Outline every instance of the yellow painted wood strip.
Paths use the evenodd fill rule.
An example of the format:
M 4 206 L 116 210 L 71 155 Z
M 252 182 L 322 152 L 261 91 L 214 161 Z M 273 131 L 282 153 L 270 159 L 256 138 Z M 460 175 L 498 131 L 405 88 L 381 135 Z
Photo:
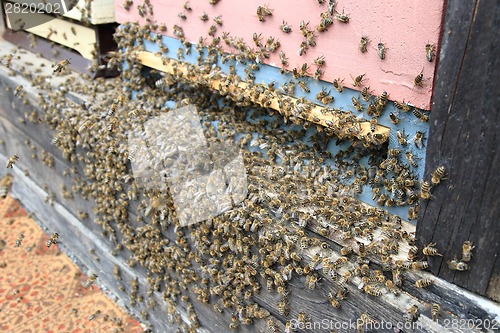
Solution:
M 282 94 L 273 90 L 266 88 L 256 99 L 252 93 L 253 86 L 241 80 L 236 84 L 226 85 L 225 76 L 210 74 L 202 68 L 183 62 L 172 59 L 166 60 L 159 55 L 150 52 L 141 51 L 137 53 L 137 60 L 144 65 L 173 75 L 193 82 L 202 83 L 220 92 L 227 93 L 236 98 L 239 96 L 245 96 L 250 99 L 253 103 L 273 109 L 285 115 L 289 116 L 291 111 L 287 111 L 287 105 L 299 105 L 304 103 L 300 99 Z M 352 113 L 338 110 L 331 112 L 324 107 L 313 103 L 307 103 L 312 105 L 309 111 L 300 113 L 299 117 L 333 130 L 334 134 L 340 137 L 355 137 L 363 142 L 370 143 L 381 144 L 389 138 L 390 128 L 376 124 L 372 132 L 370 123 L 365 120 L 356 118 Z

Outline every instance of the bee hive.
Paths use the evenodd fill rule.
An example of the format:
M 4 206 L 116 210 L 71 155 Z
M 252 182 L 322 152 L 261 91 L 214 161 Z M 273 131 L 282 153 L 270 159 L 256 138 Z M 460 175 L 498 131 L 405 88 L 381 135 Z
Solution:
M 329 82 L 309 78 L 300 61 L 286 71 L 258 61 L 245 45 L 253 43 L 253 31 L 239 39 L 235 27 L 228 28 L 234 36 L 223 36 L 229 6 L 224 13 L 224 2 L 211 1 L 201 4 L 148 3 L 133 5 L 126 17 L 122 12 L 116 38 L 120 49 L 113 61 L 125 63 L 120 79 L 89 81 L 77 76 L 53 75 L 46 63 L 42 76 L 51 80 L 8 78 L 8 73 L 18 74 L 30 56 L 21 52 L 2 55 L 10 69 L 2 68 L 2 97 L 12 102 L 10 112 L 3 112 L 2 125 L 10 139 L 2 148 L 2 160 L 6 163 L 13 154 L 20 156 L 13 164 L 15 194 L 33 198 L 28 204 L 52 231 L 65 226 L 59 234 L 62 245 L 82 255 L 82 261 L 138 315 L 150 323 L 153 331 L 270 331 L 357 331 L 379 324 L 377 331 L 389 331 L 406 324 L 418 332 L 443 332 L 443 321 L 462 316 L 473 319 L 494 317 L 499 308 L 424 271 L 428 260 L 442 248 L 415 248 L 415 227 L 405 220 L 416 217 L 416 205 L 427 190 L 419 185 L 422 175 L 428 124 L 425 120 L 430 94 L 425 88 L 432 80 L 425 78 L 420 88 L 419 70 L 407 78 L 415 100 L 420 99 L 420 110 L 400 103 L 401 111 L 390 98 L 410 96 L 384 88 L 384 82 L 373 82 L 374 96 L 363 100 L 367 72 L 353 67 L 352 78 L 344 77 L 342 93 Z M 144 150 L 130 148 L 130 133 L 159 132 L 157 146 L 169 147 L 169 138 L 196 122 L 206 139 L 208 171 L 216 171 L 221 155 L 217 147 L 239 147 L 244 166 L 248 195 L 220 214 L 183 226 L 175 196 L 178 190 L 170 183 L 155 187 L 143 187 L 132 167 L 137 160 L 152 162 L 156 183 L 163 181 L 159 160 L 177 155 L 162 156 L 153 143 Z M 184 120 L 156 127 L 148 122 L 187 106 L 200 121 Z M 354 25 L 355 9 L 347 6 L 330 15 L 334 22 L 331 31 Z M 270 15 L 256 4 L 249 17 L 264 26 L 276 19 L 280 2 L 268 3 Z M 171 13 L 185 13 L 168 22 L 170 37 L 155 33 L 163 31 L 162 22 L 143 25 L 126 22 Z M 212 34 L 199 44 L 197 36 L 188 36 L 187 20 L 201 21 Z M 383 59 L 372 49 L 361 53 L 356 42 L 352 51 L 373 56 L 374 61 L 389 61 L 392 47 L 387 38 L 387 53 Z M 266 46 L 262 58 L 279 56 L 279 48 L 266 38 Z M 316 22 L 331 3 L 315 4 Z M 297 31 L 300 46 L 300 20 L 285 19 Z M 234 54 L 224 53 L 218 43 L 239 48 Z M 189 199 L 193 212 L 199 208 L 197 192 Z M 334 98 L 313 102 L 321 90 Z M 297 83 L 294 93 L 280 89 L 292 81 Z M 230 180 L 225 180 L 221 191 L 234 193 Z M 428 62 L 424 44 L 419 55 L 423 63 Z M 188 163 L 185 172 L 194 173 L 199 170 Z M 362 103 L 362 113 L 356 110 L 352 100 Z M 282 34 L 281 17 L 273 27 Z M 316 31 L 318 47 L 325 32 Z M 199 20 L 206 10 L 209 22 Z M 367 113 L 370 102 L 377 111 Z M 70 240 L 82 238 L 82 243 L 73 244 Z M 472 304 L 465 311 L 460 304 Z M 380 329 L 382 322 L 392 324 Z M 28 167 L 31 161 L 40 167 Z M 399 198 L 405 205 L 395 205 Z

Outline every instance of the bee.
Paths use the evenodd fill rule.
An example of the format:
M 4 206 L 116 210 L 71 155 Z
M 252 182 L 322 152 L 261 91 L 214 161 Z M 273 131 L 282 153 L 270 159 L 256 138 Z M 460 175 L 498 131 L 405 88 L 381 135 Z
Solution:
M 412 112 L 415 117 L 417 117 L 420 121 L 424 122 L 428 122 L 429 118 L 429 116 L 424 114 L 416 109 L 412 109 L 414 110 Z
M 453 260 L 449 261 L 448 262 L 448 266 L 450 270 L 462 271 L 466 271 L 469 268 L 467 264 L 455 258 Z
M 397 286 L 401 286 L 402 284 L 402 279 L 400 274 L 400 270 L 398 269 L 394 269 L 393 271 L 392 269 L 392 274 L 393 280 L 392 278 L 393 283 Z
M 420 86 L 420 88 L 423 84 L 422 85 L 423 75 L 423 69 L 414 79 L 414 85 L 416 86 Z
M 328 5 L 328 11 L 330 15 L 334 15 L 335 12 L 336 0 L 329 0 Z
M 434 58 L 435 50 L 435 45 L 433 44 L 428 44 L 430 43 L 426 44 L 425 49 L 426 55 L 426 59 L 430 62 L 432 62 Z
M 101 312 L 102 311 L 98 310 L 92 314 L 89 318 L 89 321 L 91 321 L 97 318 L 97 317 Z
M 386 288 L 387 288 L 395 295 L 399 295 L 400 291 L 396 286 L 392 280 L 387 280 L 385 283 Z
M 462 261 L 467 262 L 468 262 L 471 260 L 472 254 L 472 250 L 476 247 L 469 241 L 465 241 L 462 246 Z
M 20 247 L 25 236 L 23 233 L 20 233 L 19 237 L 18 238 L 15 243 L 15 247 Z
M 281 299 L 278 303 L 277 308 L 278 306 L 278 311 L 281 316 L 288 316 L 289 312 L 290 311 L 288 302 L 285 299 Z
M 405 146 L 407 145 L 407 141 L 406 139 L 408 135 L 405 135 L 404 131 L 402 131 L 398 130 L 397 132 L 396 130 L 396 135 L 398 142 L 401 146 Z
M 283 23 L 284 24 L 280 25 L 281 32 L 282 31 L 285 33 L 291 33 L 292 31 L 291 25 L 290 27 L 283 19 Z
M 258 6 L 257 9 L 257 16 L 260 22 L 264 22 L 265 20 L 265 16 L 272 16 L 272 10 L 271 10 L 266 6 Z
M 325 65 L 326 63 L 325 58 L 324 56 L 320 56 L 316 58 L 313 61 L 314 64 L 320 67 Z
M 379 42 L 377 47 L 377 51 L 379 58 L 383 60 L 384 58 L 385 60 L 385 47 L 383 43 Z
M 201 21 L 205 22 L 209 20 L 209 16 L 205 13 L 203 14 L 199 17 Z
M 280 51 L 279 56 L 282 66 L 287 66 L 288 64 L 288 58 L 286 57 L 284 52 L 282 51 Z
M 405 154 L 405 156 L 408 161 L 412 167 L 417 168 L 418 168 L 418 164 L 412 152 L 411 151 L 407 151 Z
M 414 144 L 417 148 L 422 149 L 425 147 L 423 143 L 424 139 L 424 133 L 420 131 L 416 131 L 415 136 L 413 140 L 414 142 Z
M 310 321 L 310 317 L 304 312 L 299 312 L 297 316 L 297 321 L 301 323 L 306 323 Z
M 372 96 L 372 95 L 369 90 L 369 87 L 364 87 L 362 91 L 362 99 L 367 102 L 369 101 Z
M 354 87 L 359 86 L 361 86 L 362 81 L 364 76 L 366 75 L 364 74 L 360 75 L 359 75 L 355 78 L 353 78 L 353 85 Z M 352 76 L 351 77 L 352 79 Z
M 382 295 L 382 291 L 378 288 L 372 285 L 365 285 L 363 288 L 364 292 L 365 292 L 370 295 L 374 296 L 379 297 Z
M 49 249 L 52 244 L 57 244 L 57 240 L 59 237 L 59 235 L 56 231 L 55 234 L 54 232 L 48 240 L 47 240 L 46 245 Z
M 18 85 L 15 89 L 14 92 L 14 96 L 17 96 L 15 97 L 19 96 L 23 88 L 23 86 L 22 85 Z
M 338 79 L 334 79 L 333 84 L 334 88 L 340 93 L 344 92 L 343 91 L 343 86 L 342 84 L 344 80 L 340 80 L 340 78 Z
M 420 279 L 415 281 L 415 286 L 418 288 L 424 288 L 429 286 L 434 282 L 430 279 L 426 278 L 422 279 Z
M 369 43 L 369 39 L 368 36 L 362 36 L 359 43 L 358 48 L 361 53 L 363 53 L 367 52 L 367 44 Z
M 431 175 L 431 181 L 432 185 L 436 185 L 440 183 L 443 178 L 444 180 L 445 168 L 442 166 L 440 166 L 436 168 L 436 169 Z
M 349 16 L 346 14 L 344 14 L 344 10 L 343 9 L 342 13 L 340 13 L 336 12 L 335 17 L 338 20 L 343 23 L 348 23 L 349 21 Z
M 313 275 L 307 275 L 306 278 L 306 282 L 305 280 L 306 287 L 310 290 L 314 290 L 317 282 L 318 280 L 317 276 Z
M 319 78 L 325 73 L 319 68 L 317 68 L 314 73 L 313 76 L 313 77 L 315 80 L 319 80 Z
M 363 110 L 362 105 L 361 105 L 359 97 L 355 98 L 356 97 L 351 97 L 351 100 L 354 107 L 358 112 L 362 112 Z
M 319 102 L 320 101 L 325 97 L 329 95 L 330 91 L 326 91 L 326 89 L 324 87 L 317 93 L 316 98 Z
M 404 316 L 405 320 L 409 322 L 413 322 L 417 321 L 420 314 L 419 315 L 419 310 L 417 305 L 412 305 L 407 311 L 406 315 Z
M 430 189 L 430 185 L 427 181 L 423 181 L 423 179 L 421 182 L 420 197 L 425 200 L 429 200 L 431 198 Z
M 10 157 L 9 158 L 6 164 L 6 168 L 13 168 L 13 165 L 19 160 L 19 156 L 16 154 L 15 154 Z
M 224 25 L 223 24 L 222 17 L 223 16 L 219 15 L 217 16 L 216 16 L 213 18 L 214 22 L 220 26 Z
M 93 285 L 93 284 L 97 278 L 98 276 L 96 274 L 92 274 L 83 284 L 84 289 L 85 288 L 88 288 Z
M 415 246 L 411 246 L 409 249 L 407 259 L 408 257 L 408 260 L 412 261 L 416 259 L 418 255 L 418 247 Z
M 307 85 L 306 82 L 302 81 L 299 81 L 298 84 L 301 89 L 306 93 L 310 93 L 310 90 Z
M 426 261 L 417 261 L 412 263 L 411 268 L 414 270 L 423 270 L 428 268 L 429 266 L 428 262 Z
M 183 8 L 186 10 L 191 11 L 192 9 L 189 3 L 189 1 L 188 1 L 183 4 Z
M 67 65 L 71 64 L 70 61 L 70 59 L 65 59 L 59 62 L 60 63 L 54 64 L 52 66 L 54 75 L 55 73 L 59 73 L 61 72 L 65 69 Z
M 437 321 L 438 317 L 438 316 L 440 312 L 441 307 L 437 303 L 433 303 L 431 307 L 431 311 L 432 319 L 433 321 Z
M 392 124 L 397 125 L 399 123 L 399 119 L 396 114 L 391 112 L 389 116 Z
M 333 308 L 338 309 L 341 307 L 341 303 L 339 301 L 332 292 L 329 292 L 327 296 L 329 301 Z
M 370 121 L 370 128 L 371 132 L 375 132 L 377 124 L 377 119 L 375 118 L 371 118 Z
M 344 247 L 340 250 L 340 254 L 343 256 L 349 255 L 349 254 L 353 253 L 353 248 L 350 246 L 346 246 Z
M 358 241 L 357 243 L 358 245 L 358 255 L 362 258 L 366 257 L 367 251 L 366 253 L 366 248 L 364 244 L 364 243 Z

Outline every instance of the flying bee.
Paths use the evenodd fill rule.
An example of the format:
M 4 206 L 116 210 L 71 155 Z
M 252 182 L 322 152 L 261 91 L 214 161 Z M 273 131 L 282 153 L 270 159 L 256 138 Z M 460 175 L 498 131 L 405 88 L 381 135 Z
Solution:
M 415 286 L 418 288 L 424 288 L 429 286 L 434 283 L 433 282 L 431 279 L 425 278 L 424 279 L 420 279 L 415 281 Z
M 369 101 L 372 96 L 372 95 L 369 90 L 369 87 L 364 87 L 362 91 L 362 99 L 367 102 Z
M 383 43 L 381 42 L 379 42 L 377 47 L 377 51 L 379 58 L 383 60 L 384 58 L 385 60 L 385 47 Z
M 59 237 L 59 235 L 56 231 L 55 234 L 54 232 L 48 240 L 47 240 L 46 245 L 49 249 L 52 244 L 57 244 L 57 240 Z
M 461 261 L 460 261 L 456 258 L 452 259 L 454 260 L 448 261 L 448 266 L 450 270 L 462 271 L 466 271 L 469 268 L 467 264 Z
M 88 288 L 93 285 L 98 276 L 96 274 L 92 274 L 83 284 L 84 289 L 85 288 Z
M 362 105 L 361 105 L 359 97 L 355 98 L 356 97 L 351 97 L 351 100 L 354 107 L 358 112 L 362 112 L 363 110 Z
M 23 233 L 20 233 L 19 237 L 18 238 L 15 243 L 15 247 L 20 247 L 24 238 L 25 237 Z
M 333 84 L 334 88 L 340 93 L 344 92 L 343 91 L 343 87 L 342 82 L 345 80 L 340 80 L 340 78 L 338 79 L 334 79 Z
M 431 175 L 431 183 L 432 185 L 436 185 L 440 183 L 443 178 L 444 180 L 445 168 L 442 166 L 440 166 L 436 168 L 436 169 Z
M 462 261 L 467 262 L 468 262 L 471 260 L 472 254 L 472 250 L 476 247 L 469 241 L 465 241 L 462 246 Z
M 353 85 L 354 87 L 359 86 L 361 86 L 362 81 L 364 76 L 366 75 L 364 74 L 360 75 L 359 75 L 355 78 L 353 78 Z M 351 77 L 352 79 L 352 76 Z
M 65 59 L 59 62 L 60 63 L 54 64 L 52 66 L 54 75 L 55 73 L 59 73 L 61 72 L 65 69 L 67 65 L 71 64 L 70 61 L 70 59 Z
M 433 303 L 431 307 L 431 311 L 432 319 L 433 321 L 437 321 L 438 317 L 441 308 L 438 303 Z
M 14 96 L 16 96 L 16 97 L 20 95 L 23 88 L 23 86 L 22 85 L 18 85 L 15 89 L 14 92 Z
M 291 33 L 292 31 L 292 30 L 291 26 L 287 24 L 288 23 L 283 20 L 283 24 L 281 25 L 280 26 L 281 31 L 283 31 L 285 33 Z
M 102 311 L 98 310 L 92 314 L 89 318 L 89 321 L 91 321 L 97 318 L 97 317 L 101 312 Z
M 396 130 L 396 135 L 398 142 L 401 146 L 405 146 L 407 145 L 407 141 L 406 139 L 408 135 L 405 135 L 404 131 L 402 131 L 398 130 L 397 132 Z
M 306 93 L 310 93 L 310 89 L 308 87 L 306 82 L 304 81 L 299 81 L 298 84 L 301 89 Z
M 10 157 L 9 158 L 6 164 L 6 168 L 13 168 L 13 165 L 19 160 L 19 156 L 16 154 L 15 154 Z
M 435 50 L 435 45 L 433 44 L 428 44 L 430 43 L 426 44 L 425 49 L 426 55 L 426 59 L 430 62 L 432 62 L 434 58 Z
M 367 44 L 369 43 L 369 39 L 368 36 L 362 36 L 359 43 L 358 48 L 361 53 L 363 53 L 367 52 Z
M 412 114 L 421 121 L 424 122 L 428 122 L 429 118 L 429 116 L 424 114 L 416 109 L 413 109 Z
M 389 116 L 392 124 L 397 125 L 399 123 L 399 119 L 396 114 L 391 112 Z
M 326 63 L 325 58 L 324 56 L 320 56 L 316 58 L 313 61 L 314 64 L 320 67 L 325 65 Z
M 417 86 L 422 87 L 423 83 L 422 84 L 423 76 L 423 69 L 414 79 L 414 85 Z

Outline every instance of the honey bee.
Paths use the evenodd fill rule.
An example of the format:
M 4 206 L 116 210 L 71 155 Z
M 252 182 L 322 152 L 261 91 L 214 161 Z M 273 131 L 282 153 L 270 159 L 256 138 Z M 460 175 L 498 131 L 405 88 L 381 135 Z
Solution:
M 341 307 L 341 303 L 339 301 L 332 292 L 329 292 L 327 296 L 329 301 L 333 308 L 338 309 Z
M 407 151 L 405 154 L 405 156 L 410 165 L 415 168 L 418 168 L 418 163 L 415 158 L 412 152 L 411 151 Z
M 472 254 L 472 250 L 476 247 L 469 241 L 464 241 L 464 242 L 462 246 L 462 261 L 467 262 L 468 262 L 471 260 Z
M 313 76 L 313 77 L 315 80 L 319 80 L 319 78 L 325 73 L 319 68 L 317 68 L 314 73 Z
M 271 10 L 266 6 L 258 6 L 257 9 L 257 16 L 260 22 L 264 22 L 266 16 L 272 16 L 272 10 Z
M 407 258 L 409 259 L 407 260 L 413 261 L 417 258 L 418 254 L 418 247 L 414 246 L 411 246 L 409 249 Z
M 96 274 L 92 274 L 83 284 L 84 289 L 85 288 L 88 288 L 93 285 L 98 276 Z
M 436 168 L 436 169 L 431 175 L 431 181 L 432 185 L 436 185 L 440 183 L 443 178 L 444 180 L 445 168 L 442 166 L 440 166 Z
M 430 43 L 426 44 L 425 49 L 426 55 L 426 59 L 430 62 L 432 62 L 434 58 L 435 50 L 435 45 L 433 44 L 428 44 Z
M 400 291 L 396 286 L 392 280 L 386 280 L 385 285 L 389 290 L 390 291 L 395 295 L 399 295 Z
M 349 16 L 346 14 L 344 14 L 344 10 L 343 9 L 342 13 L 340 13 L 336 12 L 335 17 L 338 20 L 343 23 L 348 23 L 349 21 Z
M 425 278 L 424 279 L 420 279 L 415 281 L 415 286 L 418 288 L 424 288 L 429 286 L 434 283 L 433 282 L 431 279 Z
M 353 78 L 353 85 L 354 87 L 361 86 L 362 81 L 364 76 L 366 75 L 364 74 L 360 75 L 359 75 L 355 78 Z M 351 77 L 352 79 L 352 76 Z
M 420 131 L 416 131 L 415 136 L 413 140 L 414 142 L 414 144 L 417 148 L 422 149 L 425 147 L 423 143 L 424 139 L 424 133 Z
M 464 262 L 460 261 L 456 258 L 452 259 L 454 260 L 448 261 L 448 266 L 450 270 L 463 271 L 469 270 L 467 269 L 469 268 L 468 265 Z
M 54 75 L 55 73 L 59 73 L 61 72 L 65 69 L 67 65 L 71 64 L 70 61 L 70 59 L 65 59 L 59 62 L 60 63 L 54 64 L 52 66 Z
M 399 269 L 396 269 L 392 270 L 392 275 L 393 279 L 392 280 L 396 286 L 401 286 L 402 284 L 402 280 L 401 276 L 400 271 Z
M 379 42 L 377 47 L 377 51 L 379 58 L 383 60 L 384 58 L 385 60 L 385 47 L 383 43 Z
M 98 310 L 92 314 L 89 318 L 89 321 L 92 321 L 97 318 L 97 317 L 101 312 L 102 311 Z
M 205 13 L 203 14 L 199 17 L 201 21 L 205 22 L 209 20 L 209 18 L 208 14 Z
M 374 296 L 379 297 L 382 295 L 382 291 L 378 288 L 372 285 L 365 285 L 363 288 L 364 292 L 365 292 L 370 295 Z
M 280 29 L 285 33 L 291 33 L 292 31 L 292 29 L 290 25 L 288 25 L 283 19 L 283 22 L 281 26 L 280 24 Z
M 428 262 L 426 261 L 415 261 L 417 262 L 413 262 L 411 268 L 414 270 L 423 270 L 428 268 L 429 266 Z
M 183 4 L 183 8 L 186 10 L 191 11 L 192 9 L 189 3 L 189 1 L 188 1 Z
M 424 122 L 428 122 L 429 118 L 429 116 L 424 114 L 416 109 L 412 109 L 414 110 L 412 112 L 415 117 L 417 117 L 420 121 Z
M 13 176 L 9 174 L 7 174 L 1 179 L 0 184 L 0 198 L 4 199 L 7 195 L 9 192 L 12 185 L 12 182 Z
M 441 308 L 438 303 L 433 303 L 431 307 L 431 311 L 432 319 L 433 321 L 437 321 Z
M 20 233 L 19 237 L 18 238 L 15 243 L 15 247 L 20 247 L 24 238 L 25 237 L 23 233 Z
M 15 89 L 14 92 L 14 96 L 16 96 L 16 97 L 20 95 L 23 88 L 23 86 L 22 85 L 18 85 Z
M 358 112 L 362 112 L 363 110 L 363 108 L 360 102 L 360 101 L 359 97 L 355 98 L 354 96 L 350 98 L 352 99 L 351 100 L 354 107 Z
M 404 131 L 397 130 L 396 133 L 396 135 L 398 142 L 401 146 L 405 146 L 407 145 L 407 141 L 406 139 L 408 136 L 409 135 L 405 135 Z
M 320 67 L 325 65 L 326 63 L 325 58 L 324 56 L 320 56 L 316 58 L 313 61 L 314 64 Z
M 353 253 L 353 248 L 350 246 L 346 246 L 344 247 L 340 250 L 340 254 L 343 256 L 349 255 L 349 254 Z
M 407 311 L 407 312 L 404 317 L 406 321 L 410 322 L 414 322 L 417 321 L 420 314 L 419 315 L 419 310 L 417 305 L 412 305 Z
M 299 81 L 298 84 L 301 89 L 306 93 L 310 93 L 310 90 L 307 85 L 306 82 L 302 81 Z
M 335 12 L 336 0 L 329 0 L 328 5 L 328 11 L 330 15 L 334 15 Z
M 59 235 L 56 231 L 55 234 L 54 232 L 48 240 L 47 239 L 46 245 L 49 249 L 51 245 L 56 244 L 57 244 L 57 240 L 59 237 Z
M 9 158 L 6 164 L 6 168 L 13 168 L 13 165 L 19 160 L 19 156 L 15 154 L 10 157 Z
M 377 124 L 377 119 L 375 118 L 371 118 L 370 121 L 370 128 L 371 132 L 375 132 Z
M 423 179 L 421 182 L 420 197 L 425 200 L 429 200 L 431 198 L 430 189 L 430 185 L 427 181 L 423 181 Z
M 364 87 L 362 91 L 362 99 L 367 102 L 369 101 L 372 96 L 372 95 L 369 90 L 369 87 Z
M 280 51 L 279 56 L 282 66 L 287 66 L 288 64 L 288 60 L 283 51 Z
M 317 282 L 318 280 L 317 276 L 313 275 L 308 275 L 307 274 L 305 283 L 307 288 L 311 290 L 314 290 Z
M 340 78 L 338 79 L 334 79 L 333 84 L 334 88 L 340 93 L 344 92 L 343 91 L 343 86 L 342 84 L 344 80 L 340 80 Z
M 396 114 L 391 112 L 389 116 L 392 124 L 397 125 L 399 123 L 399 119 Z
M 362 36 L 359 43 L 358 48 L 361 53 L 363 53 L 367 52 L 367 44 L 369 43 L 369 39 L 368 36 Z
M 420 86 L 420 88 L 423 84 L 422 85 L 423 75 L 423 69 L 414 79 L 414 85 L 416 86 Z
M 278 306 L 278 311 L 281 316 L 288 316 L 290 310 L 288 302 L 284 299 L 281 299 L 278 303 L 277 308 Z
M 302 323 L 306 323 L 310 321 L 310 317 L 304 312 L 299 312 L 297 316 L 297 321 Z

